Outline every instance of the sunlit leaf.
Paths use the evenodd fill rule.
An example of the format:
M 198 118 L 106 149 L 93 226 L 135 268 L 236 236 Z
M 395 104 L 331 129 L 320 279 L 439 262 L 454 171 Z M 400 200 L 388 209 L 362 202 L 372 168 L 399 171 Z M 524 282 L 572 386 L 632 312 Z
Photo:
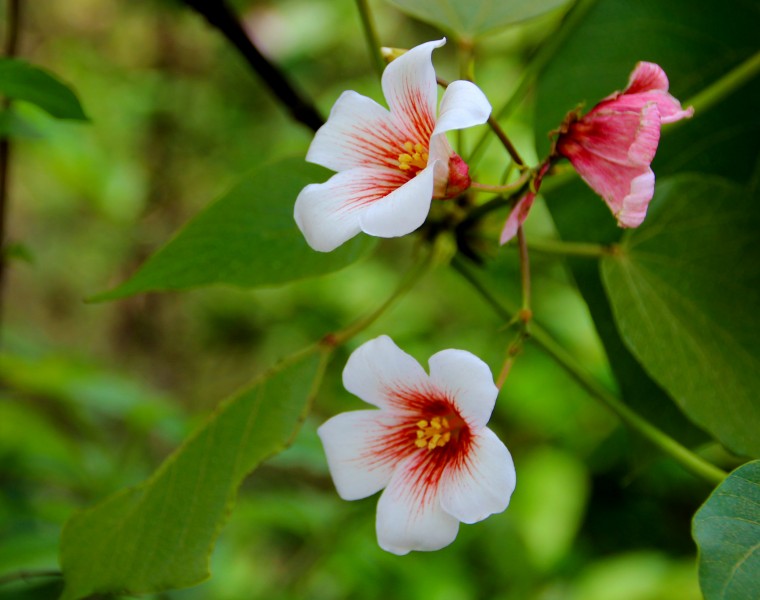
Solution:
M 75 514 L 67 523 L 62 537 L 61 564 L 66 583 L 62 600 L 75 600 L 96 593 L 139 593 L 191 586 L 208 577 L 210 553 L 236 497 L 237 489 L 244 477 L 263 460 L 281 450 L 295 434 L 321 370 L 322 362 L 317 352 L 280 366 L 259 378 L 253 386 L 226 402 L 144 483 L 124 490 L 94 507 Z
M 757 598 L 760 593 L 760 508 L 760 461 L 754 461 L 737 468 L 719 485 L 696 514 L 693 521 L 693 535 L 699 548 L 699 580 L 705 600 L 748 600 Z
M 689 417 L 736 453 L 760 457 L 760 405 L 757 401 L 760 379 L 760 254 L 757 238 L 760 222 L 757 199 L 749 200 L 744 189 L 720 179 L 702 176 L 683 176 L 658 182 L 656 199 L 660 206 L 653 206 L 644 225 L 625 236 L 620 251 L 602 260 L 602 275 L 618 327 L 628 346 L 650 375 L 665 388 Z
M 290 158 L 261 166 L 243 181 L 187 224 L 178 235 L 155 254 L 127 281 L 111 291 L 94 297 L 96 301 L 114 299 L 148 291 L 185 289 L 214 284 L 225 284 L 246 288 L 277 284 L 327 273 L 343 268 L 367 253 L 373 244 L 371 238 L 360 235 L 329 254 L 316 252 L 307 245 L 293 218 L 293 207 L 299 191 L 309 183 L 326 180 L 330 173 L 324 169 L 307 163 L 302 159 Z
M 72 90 L 55 77 L 46 71 L 20 60 L 7 58 L 0 58 L 0 94 L 13 99 L 23 100 L 31 103 L 48 112 L 51 116 L 62 119 L 88 120 L 78 99 Z
M 473 39 L 488 32 L 534 18 L 555 9 L 568 4 L 570 0 L 512 0 L 508 1 L 480 0 L 459 1 L 455 0 L 387 0 L 401 11 L 422 21 L 434 25 L 453 37 L 463 39 Z

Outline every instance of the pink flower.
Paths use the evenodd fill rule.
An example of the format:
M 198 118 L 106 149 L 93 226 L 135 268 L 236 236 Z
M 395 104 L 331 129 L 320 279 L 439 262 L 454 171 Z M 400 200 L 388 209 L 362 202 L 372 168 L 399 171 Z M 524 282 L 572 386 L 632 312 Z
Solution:
M 506 509 L 517 480 L 509 451 L 486 425 L 493 410 L 498 392 L 489 369 L 481 360 L 466 351 L 449 349 L 433 355 L 429 361 L 430 375 L 410 356 L 399 349 L 388 336 L 381 336 L 362 345 L 351 355 L 342 375 L 346 389 L 380 410 L 364 410 L 342 413 L 328 420 L 317 430 L 324 446 L 330 471 L 339 495 L 346 500 L 365 498 L 385 488 L 378 502 L 376 528 L 379 545 L 385 550 L 400 555 L 413 550 L 438 550 L 455 540 L 460 522 L 473 523 Z
M 622 227 L 636 227 L 644 220 L 654 189 L 654 174 L 650 167 L 659 142 L 661 124 L 674 122 L 692 116 L 694 108 L 682 109 L 679 101 L 667 92 L 669 85 L 665 72 L 655 63 L 639 62 L 631 75 L 628 87 L 622 92 L 614 93 L 603 100 L 582 117 L 572 112 L 561 127 L 556 146 L 557 154 L 567 157 L 587 184 L 604 199 Z
M 442 97 L 439 116 L 436 120 L 437 84 L 431 57 L 433 49 L 443 45 L 446 39 L 425 43 L 410 50 L 389 64 L 382 76 L 382 88 L 390 110 L 386 109 L 371 99 L 352 91 L 344 92 L 336 102 L 325 125 L 318 130 L 306 156 L 307 160 L 338 172 L 325 183 L 306 185 L 296 200 L 294 215 L 297 224 L 311 247 L 319 251 L 331 251 L 361 231 L 378 237 L 396 237 L 410 233 L 422 225 L 429 211 L 432 198 L 452 198 L 470 186 L 467 164 L 452 150 L 444 132 L 485 123 L 492 108 L 479 88 L 467 81 L 455 81 L 449 85 Z
M 518 200 L 509 215 L 500 236 L 500 244 L 504 245 L 517 235 L 518 228 L 521 226 L 527 217 L 534 200 L 540 189 L 541 183 L 544 176 L 550 167 L 550 163 L 547 159 L 539 168 L 534 178 L 530 183 L 529 191 Z

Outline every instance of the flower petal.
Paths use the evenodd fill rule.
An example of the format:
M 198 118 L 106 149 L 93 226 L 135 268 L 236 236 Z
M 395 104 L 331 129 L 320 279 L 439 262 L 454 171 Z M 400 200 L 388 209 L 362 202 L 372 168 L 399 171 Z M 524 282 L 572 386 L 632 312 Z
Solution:
M 396 168 L 406 135 L 397 128 L 388 110 L 369 98 L 352 91 L 346 91 L 336 101 L 326 123 L 317 131 L 306 155 L 307 161 L 338 171 L 361 166 L 382 166 Z
M 500 236 L 500 244 L 504 245 L 516 236 L 519 227 L 524 223 L 533 204 L 535 198 L 537 194 L 533 192 L 528 192 L 520 198 L 511 211 L 506 221 Z
M 629 84 L 622 93 L 625 94 L 635 94 L 657 90 L 667 92 L 669 88 L 669 82 L 666 74 L 660 66 L 652 62 L 641 61 L 636 65 L 629 78 Z
M 430 551 L 441 549 L 454 541 L 458 532 L 459 522 L 443 510 L 434 496 L 422 502 L 406 477 L 405 465 L 401 462 L 393 475 L 390 482 L 378 501 L 376 523 L 376 531 L 380 547 L 389 552 L 402 556 L 413 550 Z
M 424 222 L 429 212 L 434 190 L 434 178 L 438 161 L 429 161 L 427 167 L 421 171 L 414 177 L 384 197 L 368 205 L 366 209 L 360 214 L 360 226 L 363 231 L 371 235 L 381 237 L 398 237 L 408 234 L 420 227 Z M 399 178 L 404 175 L 399 169 Z
M 377 455 L 373 448 L 387 431 L 388 423 L 383 421 L 388 419 L 379 410 L 364 410 L 342 413 L 333 417 L 324 423 L 317 431 L 323 443 L 328 464 L 334 483 L 340 497 L 346 500 L 354 500 L 367 497 L 377 492 L 386 486 L 396 465 L 393 461 L 383 460 L 383 455 Z
M 452 130 L 461 129 L 486 123 L 492 110 L 491 106 L 483 92 L 472 82 L 461 80 L 450 83 L 441 100 L 438 119 L 433 134 L 437 134 Z
M 429 360 L 430 383 L 454 401 L 460 414 L 471 427 L 477 430 L 485 426 L 492 414 L 498 392 L 490 369 L 486 363 L 471 353 L 463 350 L 447 349 L 434 354 Z
M 424 43 L 411 49 L 390 63 L 382 73 L 382 89 L 392 114 L 406 128 L 408 136 L 416 138 L 420 136 L 424 139 L 409 139 L 414 143 L 428 141 L 435 123 L 437 96 L 437 83 L 435 71 L 432 64 L 432 50 L 445 45 L 445 39 Z
M 363 168 L 355 168 L 335 174 L 325 183 L 307 185 L 299 194 L 295 202 L 294 217 L 296 222 L 312 249 L 324 252 L 331 251 L 361 231 L 360 221 L 363 214 L 376 202 L 393 191 L 404 182 L 403 174 L 398 171 Z
M 511 456 L 507 448 L 490 429 L 485 428 L 474 438 L 466 463 L 456 470 L 447 471 L 440 485 L 439 496 L 441 505 L 444 510 L 458 520 L 465 523 L 474 523 L 482 520 L 490 515 L 504 511 L 507 507 L 516 484 L 516 474 Z
M 638 227 L 643 221 L 646 215 L 649 203 L 653 197 L 655 180 L 655 176 L 651 169 L 647 169 L 647 171 L 631 180 L 629 194 L 622 200 L 621 207 L 615 214 L 621 227 Z
M 400 388 L 413 389 L 422 387 L 428 380 L 427 374 L 416 360 L 396 346 L 390 337 L 384 335 L 367 342 L 356 349 L 349 358 L 343 372 L 343 384 L 348 391 L 366 402 L 385 409 L 393 410 L 395 406 L 389 391 Z

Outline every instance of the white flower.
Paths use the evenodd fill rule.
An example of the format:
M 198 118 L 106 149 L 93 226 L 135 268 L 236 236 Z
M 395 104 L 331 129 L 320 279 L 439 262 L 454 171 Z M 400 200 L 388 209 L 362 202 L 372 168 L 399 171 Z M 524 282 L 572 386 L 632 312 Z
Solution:
M 401 555 L 413 550 L 435 550 L 445 547 L 455 539 L 460 522 L 473 523 L 506 509 L 516 483 L 513 461 L 506 447 L 486 425 L 493 410 L 498 392 L 488 366 L 469 352 L 451 349 L 436 353 L 429 360 L 430 375 L 409 355 L 399 349 L 389 337 L 381 336 L 362 345 L 351 355 L 342 375 L 346 390 L 380 409 L 346 412 L 331 418 L 319 428 L 318 432 L 324 446 L 330 471 L 339 495 L 348 501 L 363 498 L 385 488 L 378 502 L 376 528 L 379 544 L 384 550 Z
M 422 225 L 429 211 L 432 198 L 452 198 L 470 186 L 467 165 L 452 149 L 445 135 L 446 131 L 473 126 L 487 121 L 491 108 L 483 93 L 470 81 L 455 81 L 449 85 L 442 97 L 439 116 L 436 120 L 437 84 L 431 57 L 433 49 L 446 43 L 444 39 L 420 44 L 390 63 L 383 73 L 382 88 L 390 110 L 386 109 L 371 99 L 352 91 L 346 91 L 337 100 L 326 123 L 318 130 L 305 159 L 338 172 L 325 183 L 306 185 L 296 200 L 294 215 L 297 224 L 311 247 L 320 251 L 331 251 L 361 231 L 378 237 L 396 237 L 410 233 Z

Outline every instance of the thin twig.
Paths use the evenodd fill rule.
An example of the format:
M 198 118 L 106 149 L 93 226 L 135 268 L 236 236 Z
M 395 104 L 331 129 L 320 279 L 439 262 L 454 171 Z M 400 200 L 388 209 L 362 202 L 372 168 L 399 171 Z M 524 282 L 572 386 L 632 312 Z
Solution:
M 302 96 L 287 79 L 283 73 L 265 57 L 261 53 L 241 25 L 238 19 L 230 8 L 225 0 L 182 0 L 185 4 L 205 17 L 208 22 L 219 30 L 237 49 L 272 92 L 287 108 L 294 119 L 315 131 L 323 124 L 324 120 L 312 103 Z
M 6 220 L 8 208 L 9 169 L 11 154 L 11 146 L 10 139 L 3 135 L 0 139 L 0 331 L 2 327 L 3 301 L 7 259 L 6 254 Z M 7 7 L 7 19 L 6 34 L 4 46 L 4 57 L 14 57 L 17 52 L 20 24 L 20 0 L 9 0 Z M 10 98 L 4 98 L 2 102 L 2 112 L 8 111 L 11 104 Z

